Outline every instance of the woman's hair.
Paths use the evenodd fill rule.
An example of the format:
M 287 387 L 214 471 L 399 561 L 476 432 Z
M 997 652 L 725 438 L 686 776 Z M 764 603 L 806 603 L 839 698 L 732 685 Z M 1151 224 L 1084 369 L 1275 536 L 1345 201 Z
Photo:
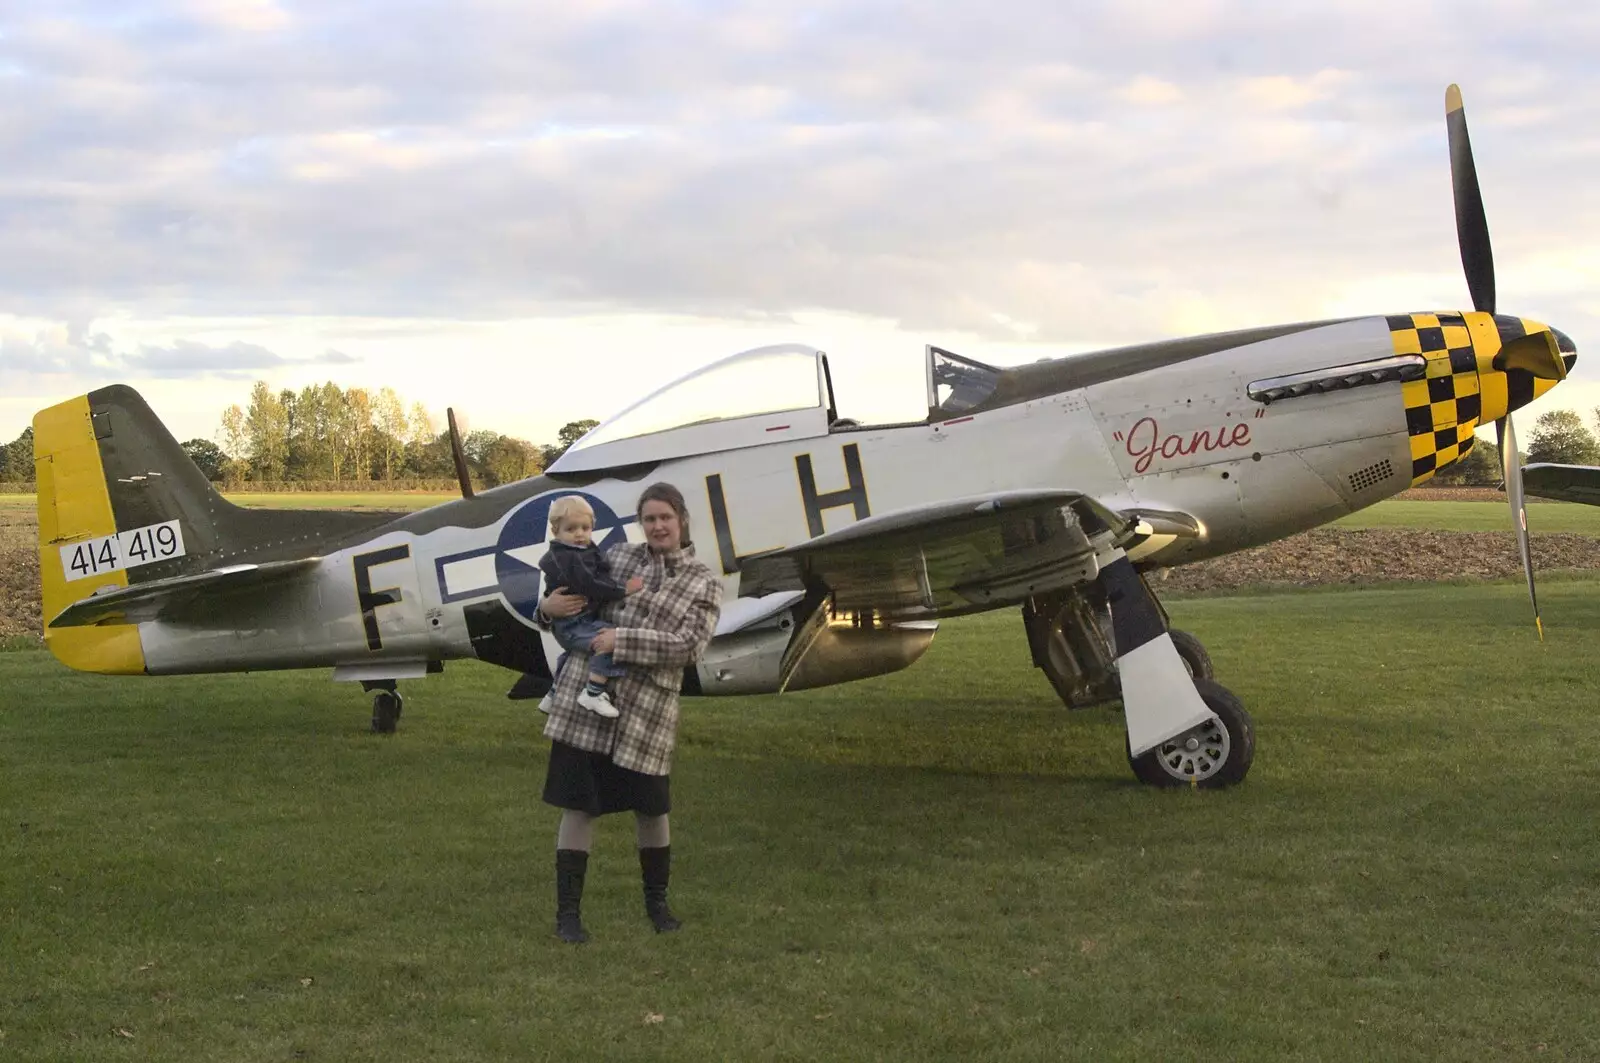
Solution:
M 683 495 L 674 485 L 666 482 L 658 482 L 646 488 L 639 498 L 636 514 L 642 521 L 643 509 L 647 503 L 653 501 L 665 502 L 673 508 L 680 522 L 680 548 L 689 547 L 692 543 L 689 517 Z
M 593 510 L 589 503 L 579 495 L 568 495 L 556 499 L 551 505 L 549 511 L 549 522 L 552 533 L 560 533 L 564 521 L 569 517 L 579 514 L 589 516 L 592 522 L 594 515 Z

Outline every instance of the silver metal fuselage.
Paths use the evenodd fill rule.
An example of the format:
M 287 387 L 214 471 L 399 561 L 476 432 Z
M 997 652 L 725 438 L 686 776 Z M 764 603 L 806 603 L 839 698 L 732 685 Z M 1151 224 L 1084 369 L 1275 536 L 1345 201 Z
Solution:
M 945 499 L 1013 489 L 1071 488 L 1119 511 L 1166 511 L 1191 515 L 1202 527 L 1197 539 L 1156 535 L 1129 553 L 1147 566 L 1179 565 L 1263 544 L 1335 519 L 1410 487 L 1412 462 L 1399 381 L 1264 403 L 1246 395 L 1254 381 L 1391 356 L 1391 332 L 1383 316 L 1327 324 L 979 413 L 922 424 L 849 429 L 668 460 L 634 478 L 532 479 L 400 518 L 364 542 L 324 554 L 316 577 L 257 602 L 241 596 L 216 603 L 228 628 L 146 622 L 139 631 L 150 674 L 335 666 L 341 678 L 402 678 L 422 674 L 427 662 L 477 657 L 464 613 L 472 604 L 507 596 L 497 559 L 507 523 L 524 504 L 578 490 L 628 517 L 649 482 L 671 481 L 686 495 L 698 556 L 724 577 L 726 634 L 761 612 L 761 603 L 738 599 L 739 574 L 723 562 L 727 546 L 739 557 L 797 544 L 813 535 L 795 459 L 807 454 L 825 531 L 838 530 L 861 515 L 848 495 L 846 448 L 855 448 L 869 513 L 879 514 Z M 406 557 L 365 566 L 367 609 L 357 579 L 362 557 L 403 545 Z M 522 614 L 512 613 L 532 637 L 546 638 Z M 541 546 L 534 541 L 523 546 L 525 560 L 535 560 Z M 627 524 L 622 532 L 638 542 L 637 524 Z M 371 607 L 371 592 L 392 592 Z M 504 499 L 487 520 L 485 505 Z

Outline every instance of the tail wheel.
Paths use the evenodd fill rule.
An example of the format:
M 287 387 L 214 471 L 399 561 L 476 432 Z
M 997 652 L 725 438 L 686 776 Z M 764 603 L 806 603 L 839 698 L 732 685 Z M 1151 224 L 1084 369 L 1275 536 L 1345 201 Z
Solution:
M 1221 788 L 1243 781 L 1253 761 L 1255 742 L 1252 719 L 1236 696 L 1213 680 L 1196 677 L 1195 688 L 1215 717 L 1137 757 L 1128 756 L 1129 764 L 1136 777 L 1145 784 L 1164 787 L 1193 786 L 1204 788 Z
M 1172 628 L 1169 633 L 1180 656 L 1188 668 L 1192 678 L 1209 680 L 1214 678 L 1214 671 L 1210 657 L 1200 640 L 1188 632 Z

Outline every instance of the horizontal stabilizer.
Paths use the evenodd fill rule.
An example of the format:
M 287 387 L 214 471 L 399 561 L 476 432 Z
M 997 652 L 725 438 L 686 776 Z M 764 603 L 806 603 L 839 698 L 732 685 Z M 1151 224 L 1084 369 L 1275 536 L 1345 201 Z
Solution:
M 214 617 L 217 597 L 244 591 L 260 592 L 314 570 L 321 561 L 320 556 L 295 560 L 230 566 L 196 574 L 108 589 L 71 604 L 48 623 L 48 628 L 85 627 L 108 623 L 132 624 L 160 620 L 170 621 L 203 612 Z

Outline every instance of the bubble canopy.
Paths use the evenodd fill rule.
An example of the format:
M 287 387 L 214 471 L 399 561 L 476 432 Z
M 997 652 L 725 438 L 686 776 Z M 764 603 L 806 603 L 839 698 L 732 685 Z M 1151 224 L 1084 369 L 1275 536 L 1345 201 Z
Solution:
M 618 413 L 582 437 L 548 469 L 552 473 L 588 471 L 827 434 L 830 399 L 823 352 L 805 345 L 787 344 L 752 349 L 726 358 L 673 381 Z

